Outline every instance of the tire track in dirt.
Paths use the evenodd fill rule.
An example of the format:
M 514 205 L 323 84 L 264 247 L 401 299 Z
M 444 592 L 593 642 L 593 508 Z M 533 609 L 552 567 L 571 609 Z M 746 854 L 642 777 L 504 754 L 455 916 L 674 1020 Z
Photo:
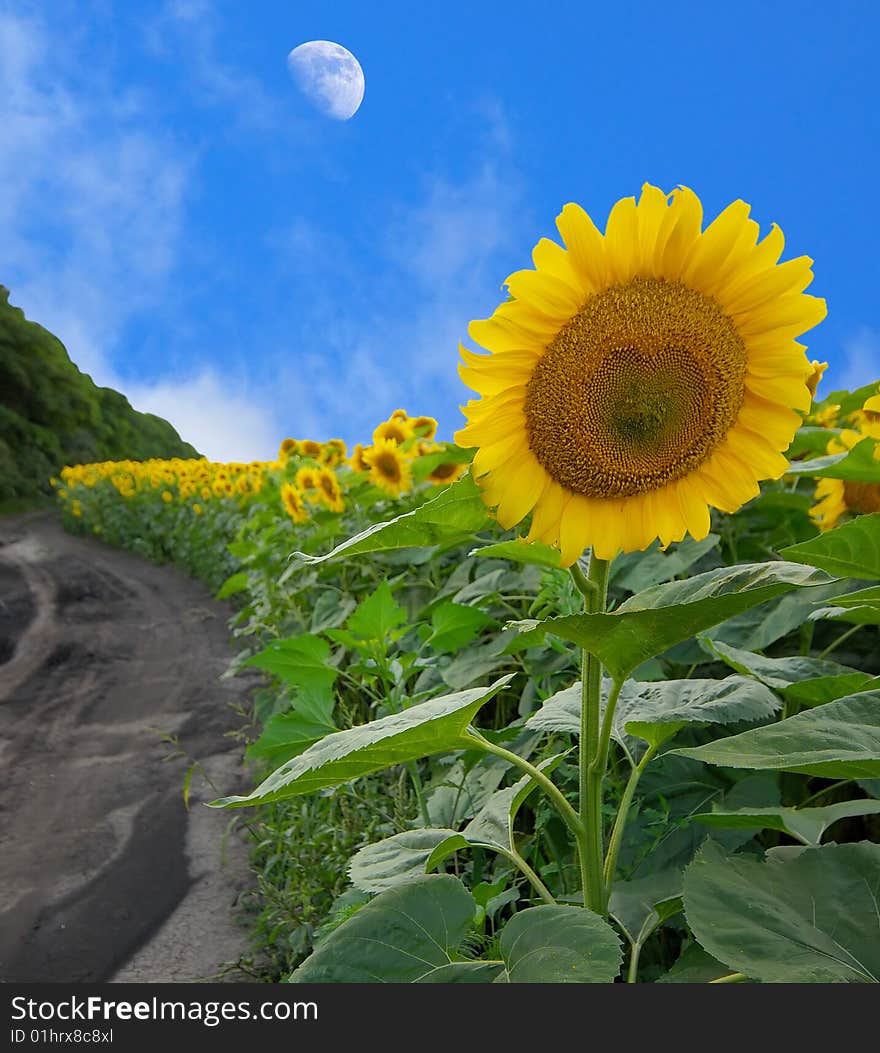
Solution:
M 168 760 L 170 749 L 159 733 L 175 734 L 189 754 L 218 772 L 224 792 L 241 789 L 240 746 L 227 733 L 240 723 L 230 705 L 242 702 L 253 680 L 219 680 L 230 658 L 227 607 L 212 600 L 204 587 L 169 568 L 156 567 L 129 554 L 66 533 L 49 517 L 0 519 L 0 642 L 9 658 L 0 668 L 0 976 L 3 981 L 102 981 L 120 979 L 190 981 L 211 976 L 245 950 L 245 936 L 232 919 L 235 897 L 248 880 L 244 842 L 234 837 L 225 845 L 236 861 L 229 871 L 220 867 L 221 841 L 230 816 L 200 807 L 196 781 L 190 813 L 182 802 L 182 783 L 188 760 Z

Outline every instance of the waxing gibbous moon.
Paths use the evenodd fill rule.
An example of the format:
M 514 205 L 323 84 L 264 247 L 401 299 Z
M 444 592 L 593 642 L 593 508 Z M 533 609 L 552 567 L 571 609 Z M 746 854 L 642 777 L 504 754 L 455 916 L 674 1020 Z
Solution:
M 365 88 L 364 74 L 359 62 L 352 53 L 338 43 L 322 40 L 316 40 L 304 43 L 291 50 L 287 58 L 289 72 L 300 90 L 318 110 L 327 116 L 340 120 L 350 119 L 357 111 L 363 99 Z

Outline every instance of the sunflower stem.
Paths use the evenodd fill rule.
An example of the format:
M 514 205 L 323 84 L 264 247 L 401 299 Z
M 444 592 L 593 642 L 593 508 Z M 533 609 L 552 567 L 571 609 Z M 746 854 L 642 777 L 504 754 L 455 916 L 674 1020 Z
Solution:
M 857 632 L 863 627 L 860 623 L 853 626 L 842 634 L 823 650 L 819 653 L 818 658 L 823 659 Z
M 581 726 L 579 754 L 579 813 L 581 829 L 579 852 L 584 905 L 598 913 L 605 915 L 605 900 L 603 875 L 604 859 L 604 840 L 602 820 L 602 778 L 604 774 L 603 752 L 607 760 L 607 745 L 604 751 L 601 723 L 601 690 L 602 668 L 599 659 L 584 650 L 581 659 L 582 699 Z M 597 558 L 592 552 L 587 577 L 589 589 L 579 589 L 584 593 L 586 613 L 603 613 L 606 607 L 610 561 Z M 571 572 L 576 584 L 579 579 Z
M 466 731 L 466 737 L 471 748 L 478 748 L 502 758 L 526 773 L 542 788 L 552 801 L 579 844 L 583 837 L 583 832 L 578 814 L 566 799 L 562 792 L 545 773 L 517 754 L 488 740 L 475 728 L 469 727 Z
M 621 846 L 626 823 L 633 798 L 641 776 L 648 764 L 653 758 L 656 751 L 656 746 L 649 745 L 637 766 L 634 766 L 623 794 L 612 830 L 604 865 L 604 879 L 606 902 L 610 896 L 616 871 L 618 854 Z
M 579 565 L 575 563 L 569 569 L 570 574 L 575 586 L 587 601 L 592 600 L 596 595 L 596 588 L 595 583 L 588 578 L 583 572 Z

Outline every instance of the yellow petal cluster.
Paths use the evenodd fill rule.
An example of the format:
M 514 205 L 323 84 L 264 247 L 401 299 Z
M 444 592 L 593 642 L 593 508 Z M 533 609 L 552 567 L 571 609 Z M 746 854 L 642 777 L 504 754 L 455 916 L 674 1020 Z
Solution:
M 461 377 L 480 396 L 463 407 L 468 423 L 454 435 L 458 445 L 478 447 L 472 468 L 486 501 L 506 529 L 532 514 L 529 536 L 560 548 L 562 565 L 571 565 L 588 546 L 601 558 L 648 547 L 656 537 L 664 546 L 689 534 L 700 540 L 710 531 L 710 507 L 731 513 L 759 493 L 759 480 L 779 478 L 789 465 L 783 454 L 812 402 L 808 381 L 816 372 L 796 338 L 826 316 L 825 301 L 803 293 L 812 279 L 811 260 L 805 256 L 780 264 L 785 239 L 776 225 L 762 238 L 746 202 L 735 201 L 704 229 L 701 200 L 686 187 L 668 194 L 646 183 L 639 198 L 624 198 L 613 207 L 603 234 L 579 205 L 567 203 L 556 221 L 563 245 L 542 238 L 533 251 L 534 268 L 513 273 L 506 282 L 511 297 L 487 319 L 471 322 L 469 334 L 490 353 L 482 356 L 461 347 Z

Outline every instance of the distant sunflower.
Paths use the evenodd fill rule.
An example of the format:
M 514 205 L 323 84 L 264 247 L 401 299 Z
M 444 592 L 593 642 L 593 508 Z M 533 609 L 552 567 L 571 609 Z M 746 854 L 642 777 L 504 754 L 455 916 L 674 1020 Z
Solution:
M 289 437 L 282 440 L 278 453 L 278 461 L 283 463 L 292 456 L 296 455 L 299 451 L 299 443 L 294 439 Z
M 668 195 L 646 183 L 639 200 L 624 198 L 613 207 L 603 236 L 580 206 L 568 203 L 556 221 L 566 249 L 543 238 L 532 253 L 536 270 L 517 271 L 506 280 L 512 299 L 500 305 L 490 319 L 471 323 L 470 335 L 492 353 L 484 357 L 462 348 L 462 377 L 481 397 L 463 407 L 469 423 L 454 436 L 459 445 L 479 447 L 472 467 L 486 501 L 503 527 L 512 527 L 533 511 L 529 537 L 560 547 L 564 566 L 572 564 L 589 545 L 600 559 L 645 548 L 658 536 L 663 546 L 686 536 L 703 539 L 710 529 L 710 505 L 731 513 L 759 492 L 758 480 L 782 476 L 789 464 L 783 455 L 811 402 L 807 381 L 813 369 L 795 338 L 825 317 L 825 301 L 802 293 L 813 277 L 807 256 L 778 265 L 785 239 L 776 226 L 758 243 L 759 230 L 743 201 L 734 201 L 702 232 L 702 203 L 685 187 Z
M 407 419 L 393 417 L 377 426 L 373 433 L 373 443 L 377 444 L 383 440 L 391 440 L 401 445 L 413 436 L 412 428 Z
M 302 491 L 314 490 L 317 486 L 318 469 L 307 467 L 303 467 L 296 472 L 295 479 L 296 486 Z
M 812 373 L 807 379 L 807 386 L 810 392 L 811 397 L 815 399 L 818 385 L 822 378 L 828 367 L 828 363 L 813 360 L 811 364 L 812 369 Z
M 280 494 L 282 503 L 287 513 L 293 522 L 300 524 L 308 521 L 309 515 L 302 492 L 296 486 L 285 482 L 281 487 Z
M 303 456 L 317 460 L 319 459 L 323 449 L 323 445 L 315 440 L 302 440 L 299 444 L 300 452 Z
M 340 484 L 335 472 L 331 469 L 321 467 L 316 474 L 316 490 L 321 500 L 331 511 L 338 512 L 344 511 L 345 505 Z
M 848 421 L 865 436 L 880 439 L 880 395 L 875 395 L 868 398 L 860 409 L 851 414 Z
M 362 473 L 369 471 L 369 465 L 364 458 L 365 449 L 363 445 L 358 442 L 354 447 L 348 463 L 355 472 Z
M 815 503 L 810 510 L 810 516 L 821 530 L 829 530 L 836 526 L 841 518 L 847 513 L 855 515 L 880 512 L 880 484 L 826 478 L 819 480 L 814 495 Z M 861 425 L 860 430 L 846 428 L 829 441 L 826 450 L 827 454 L 844 453 L 852 449 L 865 438 L 880 439 L 880 395 L 868 398 L 856 415 Z M 879 460 L 880 445 L 877 445 L 874 456 Z
M 364 451 L 364 459 L 369 465 L 371 482 L 393 496 L 397 496 L 410 489 L 412 482 L 411 470 L 408 462 L 397 442 L 392 439 L 380 438 L 372 447 Z
M 413 433 L 425 440 L 430 440 L 434 438 L 436 434 L 438 426 L 437 420 L 431 417 L 425 416 L 420 416 L 413 418 L 408 418 L 408 423 L 411 428 Z
M 323 446 L 319 459 L 322 464 L 328 467 L 334 467 L 344 461 L 347 456 L 347 447 L 344 441 L 340 439 L 330 439 Z
M 447 463 L 438 464 L 426 477 L 427 481 L 435 485 L 444 485 L 455 481 L 464 474 L 468 466 L 467 464 Z

